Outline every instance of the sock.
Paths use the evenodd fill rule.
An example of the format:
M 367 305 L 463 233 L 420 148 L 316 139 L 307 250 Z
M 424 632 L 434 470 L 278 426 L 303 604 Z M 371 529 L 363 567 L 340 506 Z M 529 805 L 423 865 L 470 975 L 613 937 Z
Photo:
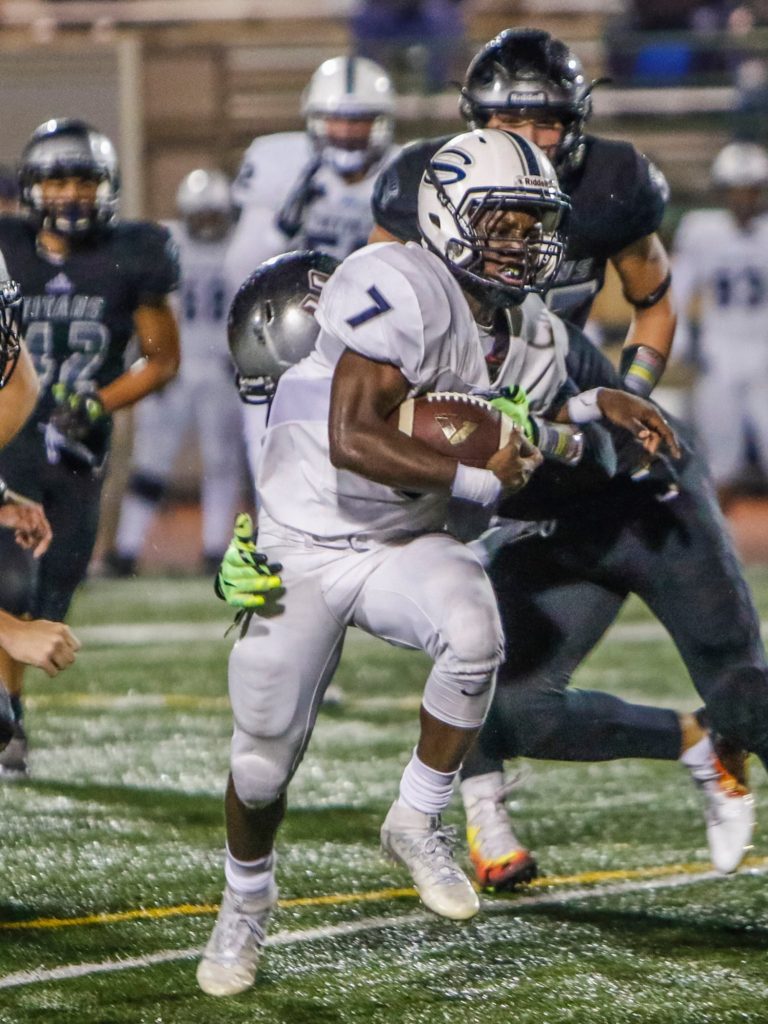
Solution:
M 21 695 L 9 695 L 11 708 L 14 718 L 17 723 L 21 723 L 24 713 Z
M 233 891 L 240 895 L 257 897 L 265 894 L 273 877 L 275 858 L 274 852 L 267 856 L 250 862 L 239 861 L 227 850 L 225 865 L 225 874 L 226 882 Z
M 421 761 L 414 750 L 412 757 L 405 769 L 401 778 L 399 794 L 400 802 L 422 813 L 432 815 L 441 813 L 447 806 L 450 801 L 456 771 L 443 773 L 430 768 Z
M 694 771 L 700 768 L 711 772 L 712 764 L 712 743 L 708 734 L 707 734 L 681 754 L 680 761 Z

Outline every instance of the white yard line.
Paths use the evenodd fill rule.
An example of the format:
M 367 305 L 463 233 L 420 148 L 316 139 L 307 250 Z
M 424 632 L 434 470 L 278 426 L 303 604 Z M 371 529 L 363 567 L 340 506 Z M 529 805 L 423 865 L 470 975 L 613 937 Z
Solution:
M 218 640 L 224 639 L 227 623 L 207 621 L 203 622 L 171 622 L 108 624 L 75 627 L 80 640 L 85 644 L 124 646 Z M 619 623 L 607 632 L 605 642 L 643 643 L 654 642 L 668 636 L 663 627 L 657 622 Z M 384 643 L 357 629 L 350 629 L 347 643 L 361 646 Z M 768 632 L 768 625 L 763 623 L 763 632 Z M 235 631 L 229 637 L 235 639 Z
M 517 911 L 539 906 L 565 904 L 627 893 L 682 887 L 704 881 L 718 880 L 725 885 L 730 880 L 715 872 L 691 874 L 686 873 L 658 879 L 621 882 L 610 885 L 586 888 L 580 887 L 559 892 L 519 898 L 513 901 L 484 902 L 482 915 L 503 914 L 514 915 Z M 166 950 L 138 957 L 65 965 L 56 968 L 17 972 L 0 978 L 0 990 L 100 974 L 148 967 L 158 964 L 191 959 L 200 955 L 200 947 Z M 400 916 L 374 917 L 324 927 L 277 933 L 269 939 L 269 946 L 288 946 L 325 939 L 342 938 L 352 935 L 394 927 L 415 926 L 438 920 L 432 915 L 422 911 Z M 751 875 L 763 875 L 768 873 L 768 868 L 755 868 L 743 873 Z

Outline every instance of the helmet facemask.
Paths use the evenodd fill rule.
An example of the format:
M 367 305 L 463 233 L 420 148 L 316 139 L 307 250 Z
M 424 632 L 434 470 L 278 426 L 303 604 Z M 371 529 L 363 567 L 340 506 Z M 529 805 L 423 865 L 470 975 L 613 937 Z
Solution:
M 318 112 L 309 114 L 307 120 L 307 131 L 319 155 L 343 177 L 364 172 L 381 158 L 391 144 L 393 135 L 393 118 L 385 113 L 373 111 L 351 115 Z M 349 126 L 348 131 L 334 129 L 341 122 Z
M 16 282 L 8 280 L 0 284 L 0 390 L 7 385 L 17 365 L 21 350 L 22 314 L 23 301 L 20 287 Z
M 25 147 L 20 163 L 19 180 L 22 205 L 27 208 L 38 228 L 50 231 L 75 241 L 87 238 L 97 230 L 107 227 L 116 219 L 118 210 L 119 173 L 116 153 L 110 139 L 81 121 L 62 119 L 47 122 L 38 128 Z M 80 194 L 57 195 L 45 186 L 51 182 L 74 182 L 87 183 Z
M 430 238 L 426 238 L 427 244 L 443 258 L 462 286 L 488 310 L 522 302 L 527 293 L 545 291 L 554 277 L 564 253 L 569 205 L 564 195 L 554 188 L 543 185 L 468 188 L 457 207 L 430 165 L 425 174 L 436 190 L 438 199 L 456 230 L 448 235 L 441 253 Z

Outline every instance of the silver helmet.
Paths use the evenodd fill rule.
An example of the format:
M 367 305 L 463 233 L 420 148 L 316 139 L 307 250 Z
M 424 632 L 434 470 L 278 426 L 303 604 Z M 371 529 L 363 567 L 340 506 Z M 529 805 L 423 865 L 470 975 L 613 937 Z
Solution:
M 238 388 L 242 400 L 250 404 L 263 404 L 271 399 L 278 379 L 283 372 L 309 354 L 314 347 L 320 328 L 314 316 L 322 287 L 340 263 L 335 258 L 318 251 L 294 251 L 274 257 L 260 265 L 240 287 L 231 305 L 228 322 L 228 338 L 231 357 L 236 368 Z
M 190 234 L 204 241 L 218 241 L 224 237 L 234 221 L 234 207 L 231 196 L 231 187 L 229 178 L 222 171 L 197 168 L 186 175 L 179 184 L 176 196 L 176 207 Z

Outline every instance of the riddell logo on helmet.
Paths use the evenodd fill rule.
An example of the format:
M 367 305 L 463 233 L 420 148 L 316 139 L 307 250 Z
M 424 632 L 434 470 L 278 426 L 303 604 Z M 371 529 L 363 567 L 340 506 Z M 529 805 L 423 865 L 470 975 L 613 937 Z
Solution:
M 525 105 L 537 105 L 547 103 L 547 94 L 543 90 L 533 91 L 518 90 L 513 88 L 510 92 L 509 98 L 517 103 Z
M 548 180 L 541 177 L 525 176 L 521 176 L 520 181 L 526 186 L 541 188 L 550 188 L 552 183 Z

